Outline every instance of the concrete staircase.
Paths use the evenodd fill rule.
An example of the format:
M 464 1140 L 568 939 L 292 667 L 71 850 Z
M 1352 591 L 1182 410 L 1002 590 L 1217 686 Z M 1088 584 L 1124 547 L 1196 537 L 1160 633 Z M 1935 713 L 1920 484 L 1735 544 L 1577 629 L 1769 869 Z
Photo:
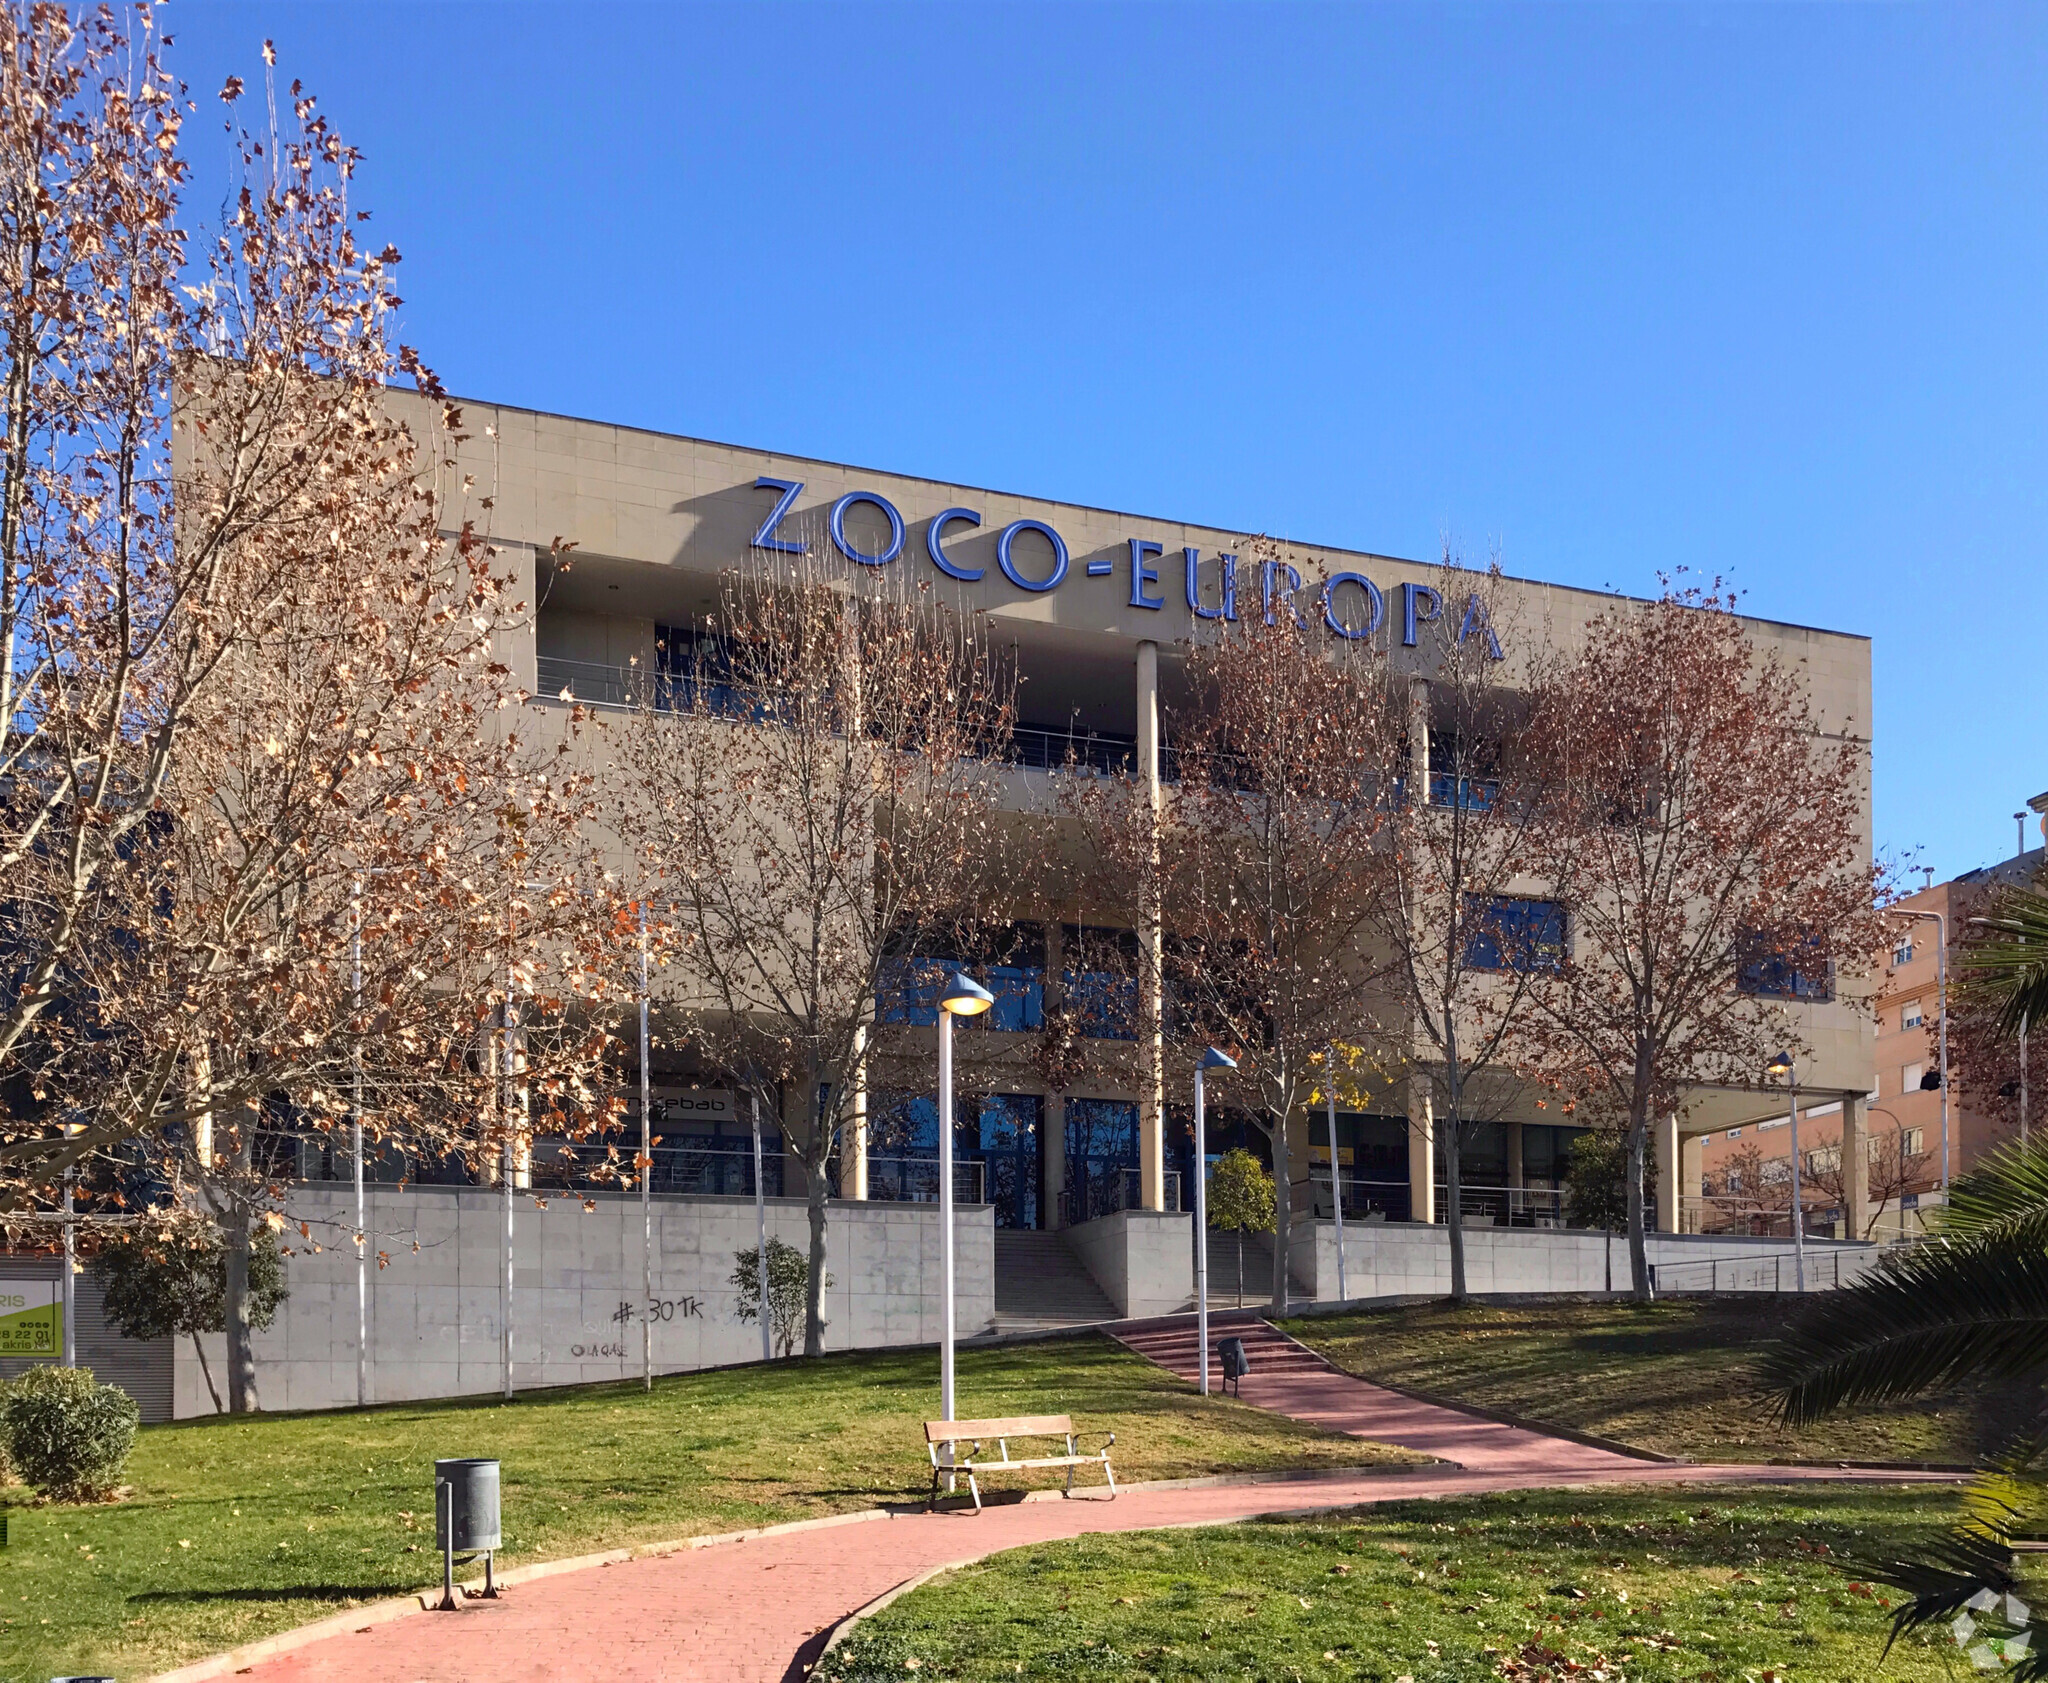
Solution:
M 1117 1320 L 1118 1312 L 1059 1233 L 997 1228 L 994 1233 L 995 1330 L 998 1334 L 1045 1330 Z
M 1242 1339 L 1252 1374 L 1262 1377 L 1301 1373 L 1325 1374 L 1337 1371 L 1320 1356 L 1251 1313 L 1212 1313 L 1210 1317 L 1211 1389 L 1221 1390 L 1221 1364 L 1217 1349 L 1224 1338 Z M 1115 1336 L 1135 1351 L 1191 1382 L 1199 1377 L 1199 1352 L 1195 1316 L 1187 1315 L 1121 1330 Z
M 1246 1309 L 1270 1303 L 1272 1296 L 1273 1251 L 1270 1234 L 1245 1234 L 1242 1240 L 1242 1280 L 1239 1276 L 1239 1241 L 1235 1232 L 1211 1230 L 1208 1243 L 1209 1299 L 1212 1313 L 1224 1308 L 1235 1309 L 1241 1288 Z

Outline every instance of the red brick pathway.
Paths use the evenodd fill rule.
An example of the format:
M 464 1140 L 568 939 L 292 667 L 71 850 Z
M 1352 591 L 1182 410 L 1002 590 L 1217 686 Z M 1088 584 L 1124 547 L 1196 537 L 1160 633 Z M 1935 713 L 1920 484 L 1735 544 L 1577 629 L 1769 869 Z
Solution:
M 1262 1514 L 1336 1509 L 1372 1502 L 1562 1485 L 1791 1482 L 1848 1478 L 1895 1483 L 1917 1475 L 1748 1466 L 1700 1467 L 1653 1464 L 1426 1405 L 1342 1375 L 1320 1363 L 1258 1361 L 1244 1398 L 1355 1435 L 1406 1445 L 1463 1464 L 1400 1474 L 1274 1485 L 1130 1490 L 1113 1502 L 1089 1496 L 931 1515 L 917 1514 L 756 1539 L 575 1572 L 518 1586 L 498 1603 L 473 1603 L 460 1614 L 411 1617 L 326 1640 L 234 1673 L 261 1683 L 536 1683 L 540 1680 L 602 1678 L 608 1683 L 796 1683 L 816 1656 L 834 1622 L 923 1570 L 1018 1546 L 1090 1533 L 1234 1521 Z

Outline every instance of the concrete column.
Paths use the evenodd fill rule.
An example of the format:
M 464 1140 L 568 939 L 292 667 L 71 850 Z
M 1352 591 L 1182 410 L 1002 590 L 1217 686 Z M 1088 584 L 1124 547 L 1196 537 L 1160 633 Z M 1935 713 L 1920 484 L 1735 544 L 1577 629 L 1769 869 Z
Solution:
M 1514 1190 L 1525 1189 L 1525 1171 L 1523 1125 L 1517 1121 L 1505 1124 L 1507 1136 L 1507 1170 L 1509 1187 Z
M 1411 1079 L 1409 1087 L 1408 1116 L 1409 1171 L 1411 1195 L 1411 1220 L 1432 1224 L 1435 1219 L 1435 1150 L 1432 1097 L 1426 1081 Z
M 1705 1135 L 1681 1136 L 1679 1153 L 1680 1169 L 1680 1217 L 1682 1226 L 1685 1219 L 1684 1198 L 1698 1199 L 1704 1196 L 1704 1157 Z
M 1042 1226 L 1047 1230 L 1057 1230 L 1064 1225 L 1062 1206 L 1066 1175 L 1064 1095 L 1051 1094 L 1044 1099 L 1041 1124 L 1045 1130 L 1042 1142 L 1042 1156 L 1044 1183 L 1042 1191 Z
M 1151 1211 L 1164 1209 L 1164 1129 L 1165 1093 L 1163 1058 L 1163 930 L 1156 886 L 1159 882 L 1161 781 L 1158 684 L 1158 645 L 1150 640 L 1138 642 L 1136 654 L 1137 752 L 1139 775 L 1148 791 L 1153 819 L 1148 891 L 1139 936 L 1143 948 L 1140 1029 L 1140 1128 L 1139 1149 L 1142 1205 Z
M 1041 1155 L 1043 1178 L 1041 1193 L 1041 1226 L 1048 1232 L 1062 1227 L 1062 1201 L 1066 1178 L 1064 1094 L 1051 1092 L 1043 1099 Z M 1064 1005 L 1064 934 L 1062 922 L 1054 918 L 1045 924 L 1046 975 L 1045 980 L 1045 1000 L 1048 1011 Z
M 1865 1094 L 1845 1091 L 1841 1096 L 1842 1139 L 1841 1148 L 1846 1200 L 1844 1215 L 1846 1224 L 1845 1237 L 1857 1240 L 1865 1238 L 1871 1219 L 1868 1178 L 1868 1131 Z
M 868 1072 L 865 1054 L 868 1043 L 867 1031 L 863 1029 L 857 1032 L 855 1046 L 855 1074 L 852 1098 L 852 1118 L 841 1138 L 841 1194 L 846 1199 L 864 1201 L 868 1200 Z
M 1656 1231 L 1675 1234 L 1679 1229 L 1680 1202 L 1679 1189 L 1679 1157 L 1678 1122 L 1675 1113 L 1653 1119 L 1652 1126 L 1655 1168 L 1656 1208 Z

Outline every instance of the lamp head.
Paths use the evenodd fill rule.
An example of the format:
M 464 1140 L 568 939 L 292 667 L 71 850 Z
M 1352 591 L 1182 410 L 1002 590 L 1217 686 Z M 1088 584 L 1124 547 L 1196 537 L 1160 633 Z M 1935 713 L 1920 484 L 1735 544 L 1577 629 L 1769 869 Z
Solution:
M 1238 1061 L 1213 1046 L 1206 1049 L 1200 1060 L 1200 1067 L 1205 1070 L 1214 1069 L 1235 1069 Z
M 1765 1066 L 1764 1073 L 1768 1076 L 1789 1078 L 1794 1072 L 1794 1058 L 1789 1052 L 1780 1052 L 1772 1057 Z
M 939 1007 L 953 1016 L 970 1017 L 986 1012 L 994 1003 L 992 994 L 963 972 L 956 972 L 949 980 L 938 1001 Z

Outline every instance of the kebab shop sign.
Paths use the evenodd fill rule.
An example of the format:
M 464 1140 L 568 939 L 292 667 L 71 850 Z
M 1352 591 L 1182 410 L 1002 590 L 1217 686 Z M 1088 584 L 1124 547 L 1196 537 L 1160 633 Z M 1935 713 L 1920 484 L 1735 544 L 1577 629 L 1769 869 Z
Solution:
M 61 1304 L 59 1298 L 59 1282 L 53 1279 L 0 1278 L 0 1358 L 56 1358 L 62 1350 Z

